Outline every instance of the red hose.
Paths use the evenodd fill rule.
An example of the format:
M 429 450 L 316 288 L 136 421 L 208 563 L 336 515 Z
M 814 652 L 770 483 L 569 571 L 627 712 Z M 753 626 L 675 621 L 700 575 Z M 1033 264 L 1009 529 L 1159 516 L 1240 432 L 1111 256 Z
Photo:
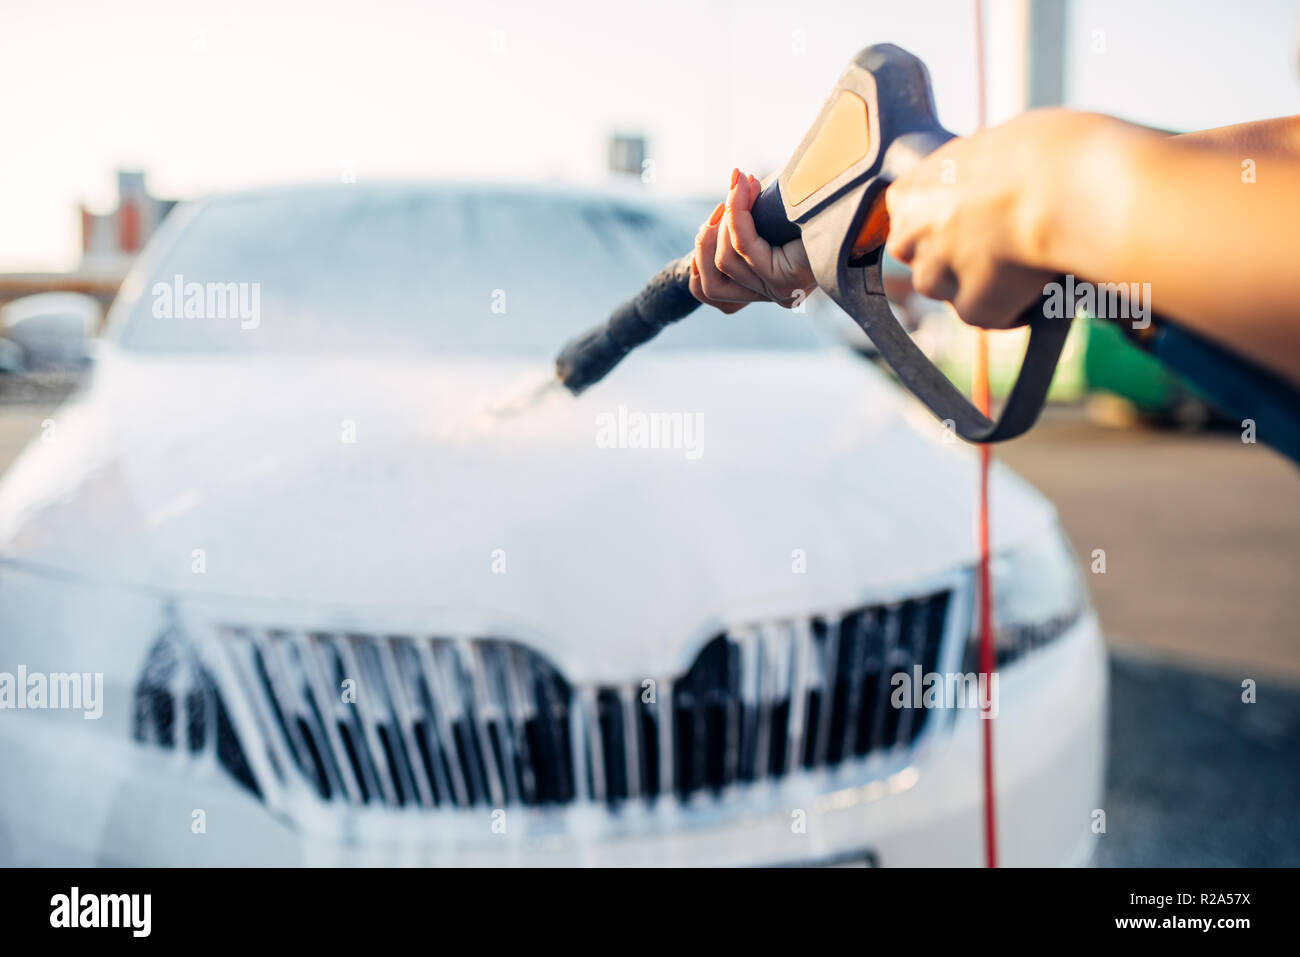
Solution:
M 978 584 L 979 590 L 979 665 L 981 686 L 992 689 L 990 675 L 995 667 L 993 647 L 993 602 L 990 555 L 989 478 L 992 449 L 988 443 L 979 446 L 980 472 L 977 512 L 977 542 L 979 558 Z M 991 694 L 984 694 L 981 714 L 983 749 L 984 820 L 985 866 L 991 868 L 997 867 L 996 799 L 993 748 L 993 716 L 990 710 Z M 986 416 L 990 413 L 990 397 L 987 330 L 979 329 L 977 334 L 972 391 L 973 401 Z M 982 0 L 974 0 L 977 108 L 977 129 L 982 129 L 986 123 L 985 60 Z
M 981 684 L 990 689 L 989 678 L 995 667 L 992 636 L 992 585 L 990 568 L 988 486 L 991 451 L 989 444 L 980 446 L 980 478 L 978 520 L 980 613 L 979 628 L 979 664 Z M 983 739 L 984 820 L 985 865 L 990 868 L 997 867 L 996 808 L 993 745 L 993 717 L 989 709 L 992 694 L 983 696 L 981 719 Z M 985 364 L 987 360 L 986 333 L 981 330 L 979 336 L 981 347 L 978 352 Z M 987 364 L 983 368 L 984 385 L 987 389 Z M 981 409 L 987 414 L 987 392 Z

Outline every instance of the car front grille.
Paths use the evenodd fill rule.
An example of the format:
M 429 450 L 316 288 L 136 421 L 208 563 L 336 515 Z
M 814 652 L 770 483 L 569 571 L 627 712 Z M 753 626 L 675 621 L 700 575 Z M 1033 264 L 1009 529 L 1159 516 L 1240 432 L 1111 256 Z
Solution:
M 459 807 L 565 803 L 573 799 L 569 685 L 544 659 L 513 642 L 233 629 L 225 632 L 226 643 L 262 729 L 272 764 L 282 779 L 296 772 L 325 799 L 390 806 Z
M 684 801 L 753 783 L 910 747 L 926 725 L 927 711 L 888 707 L 893 674 L 935 671 L 953 595 L 947 590 L 896 603 L 866 607 L 841 615 L 757 624 L 719 634 L 706 643 L 684 675 L 612 685 L 574 687 L 543 656 L 522 644 L 496 638 L 452 638 L 222 627 L 221 639 L 279 787 L 305 785 L 327 802 L 404 808 L 454 808 L 564 805 L 587 799 L 618 808 L 631 801 L 652 804 L 670 795 Z

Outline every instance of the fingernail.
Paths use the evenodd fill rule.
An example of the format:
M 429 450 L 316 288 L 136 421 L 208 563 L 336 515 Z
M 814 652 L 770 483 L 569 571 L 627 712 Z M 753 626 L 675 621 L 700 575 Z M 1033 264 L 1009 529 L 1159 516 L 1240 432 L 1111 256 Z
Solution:
M 740 172 L 737 168 L 733 168 L 731 175 L 729 187 L 734 188 L 740 176 Z
M 711 215 L 709 221 L 709 226 L 716 226 L 720 221 L 723 215 L 725 203 L 719 203 Z

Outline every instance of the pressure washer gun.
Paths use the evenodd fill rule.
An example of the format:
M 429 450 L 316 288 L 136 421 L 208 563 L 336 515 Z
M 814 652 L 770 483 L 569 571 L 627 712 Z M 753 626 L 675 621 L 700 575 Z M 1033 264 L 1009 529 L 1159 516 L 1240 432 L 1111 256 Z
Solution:
M 752 209 L 757 233 L 774 246 L 802 237 L 818 286 L 862 328 L 905 386 L 958 434 L 971 442 L 997 442 L 1018 436 L 1033 425 L 1043 405 L 1073 317 L 1048 317 L 1048 292 L 1022 316 L 1030 331 L 1022 367 L 996 421 L 985 416 L 927 359 L 895 317 L 885 296 L 881 268 L 888 223 L 884 200 L 885 188 L 954 136 L 938 123 L 928 71 L 917 57 L 892 44 L 876 44 L 861 51 L 843 73 L 817 119 L 779 175 L 766 182 Z M 1153 315 L 1150 326 L 1137 341 L 1225 413 L 1255 422 L 1257 437 L 1300 463 L 1300 392 L 1276 375 L 1162 318 Z M 691 253 L 667 265 L 636 297 L 616 308 L 607 322 L 568 343 L 556 359 L 557 379 L 575 395 L 602 379 L 632 350 L 699 306 L 689 289 Z

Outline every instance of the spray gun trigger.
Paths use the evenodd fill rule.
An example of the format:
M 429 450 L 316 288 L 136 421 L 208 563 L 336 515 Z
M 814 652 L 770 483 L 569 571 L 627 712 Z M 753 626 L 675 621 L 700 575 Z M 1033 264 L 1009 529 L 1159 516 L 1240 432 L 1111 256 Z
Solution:
M 850 262 L 860 260 L 884 246 L 889 234 L 890 222 L 885 199 L 887 188 L 878 193 L 872 202 L 867 215 L 855 239 L 850 254 Z

